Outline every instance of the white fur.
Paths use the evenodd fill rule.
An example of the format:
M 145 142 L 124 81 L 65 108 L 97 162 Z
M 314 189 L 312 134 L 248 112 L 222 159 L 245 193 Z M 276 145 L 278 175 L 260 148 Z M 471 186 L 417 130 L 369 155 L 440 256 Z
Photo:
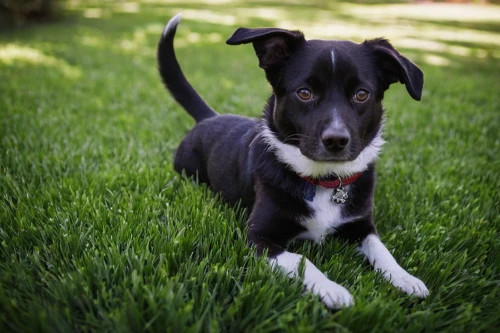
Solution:
M 411 275 L 402 268 L 398 264 L 391 254 L 376 235 L 369 235 L 361 244 L 360 250 L 374 267 L 375 270 L 381 272 L 385 278 L 392 284 L 408 294 L 414 294 L 423 299 L 429 295 L 429 291 L 423 282 L 417 278 Z
M 273 151 L 280 161 L 288 165 L 298 174 L 302 176 L 316 177 L 334 174 L 343 177 L 349 176 L 366 170 L 369 164 L 373 162 L 378 156 L 379 151 L 384 143 L 382 136 L 382 126 L 375 137 L 361 152 L 355 160 L 343 162 L 330 162 L 314 161 L 303 155 L 298 147 L 286 144 L 277 139 L 266 124 L 262 130 L 262 136 L 269 146 L 269 149 Z
M 181 19 L 182 13 L 179 13 L 176 15 L 171 19 L 169 21 L 165 27 L 163 31 L 163 35 L 161 36 L 165 37 L 166 33 L 175 27 L 177 26 Z
M 330 308 L 337 309 L 347 306 L 353 305 L 354 301 L 352 296 L 345 288 L 330 280 L 313 264 L 306 258 L 305 259 L 304 279 L 303 282 L 307 290 L 321 297 L 322 301 Z M 269 260 L 272 267 L 277 265 L 288 275 L 291 277 L 298 277 L 299 273 L 299 266 L 302 258 L 303 257 L 297 254 L 285 251 L 275 258 Z
M 334 189 L 328 189 L 320 186 L 316 186 L 316 193 L 312 202 L 305 201 L 314 213 L 312 216 L 302 220 L 301 223 L 307 230 L 305 233 L 300 234 L 298 238 L 306 239 L 310 239 L 318 243 L 321 243 L 326 235 L 334 232 L 334 229 L 345 223 L 348 223 L 351 219 L 342 218 L 342 210 L 343 204 L 333 203 L 331 199 Z M 348 190 L 349 186 L 345 186 L 345 189 Z
M 331 52 L 332 68 L 335 69 L 335 54 L 333 49 Z

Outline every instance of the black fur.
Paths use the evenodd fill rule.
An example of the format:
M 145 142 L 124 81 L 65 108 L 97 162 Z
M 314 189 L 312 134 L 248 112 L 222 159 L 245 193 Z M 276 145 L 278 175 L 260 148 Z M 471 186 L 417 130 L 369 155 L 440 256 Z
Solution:
M 167 30 L 166 33 L 159 42 L 157 53 L 157 58 L 162 60 L 158 62 L 160 75 L 163 81 L 163 82 L 172 94 L 178 103 L 184 107 L 197 122 L 199 122 L 207 118 L 213 117 L 217 115 L 215 111 L 211 109 L 192 87 L 186 79 L 180 68 L 178 63 L 175 57 L 175 53 L 173 47 L 173 39 L 176 32 L 177 24 L 173 24 L 172 29 Z
M 299 148 L 302 154 L 311 160 L 323 163 L 341 163 L 355 160 L 377 135 L 383 122 L 382 98 L 391 83 L 403 82 L 413 99 L 420 99 L 424 75 L 415 65 L 401 55 L 384 39 L 377 39 L 358 44 L 346 41 L 306 40 L 301 32 L 272 28 L 251 29 L 239 28 L 227 42 L 232 45 L 252 43 L 259 61 L 273 90 L 260 120 L 231 115 L 217 115 L 198 95 L 182 74 L 174 54 L 173 40 L 178 20 L 159 41 L 158 62 L 163 81 L 176 100 L 195 118 L 197 124 L 182 141 L 176 153 L 174 165 L 177 172 L 184 170 L 188 176 L 196 176 L 231 203 L 240 202 L 251 209 L 249 220 L 249 241 L 256 245 L 259 252 L 267 251 L 271 257 L 283 252 L 288 242 L 307 230 L 300 222 L 314 214 L 303 196 L 306 183 L 292 167 L 279 160 L 263 134 L 266 126 L 280 142 Z M 356 217 L 352 223 L 341 225 L 336 231 L 340 236 L 352 241 L 360 241 L 371 233 L 376 233 L 372 218 L 375 169 L 372 162 L 356 182 L 349 186 L 349 200 L 343 207 L 342 214 L 345 218 Z M 303 87 L 313 92 L 313 98 L 307 101 L 301 100 L 296 93 Z M 370 94 L 366 103 L 352 98 L 361 88 Z

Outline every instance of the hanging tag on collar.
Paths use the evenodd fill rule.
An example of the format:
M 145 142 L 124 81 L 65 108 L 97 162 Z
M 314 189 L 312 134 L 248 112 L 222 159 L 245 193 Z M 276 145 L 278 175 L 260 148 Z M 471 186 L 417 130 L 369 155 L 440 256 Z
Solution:
M 344 187 L 342 185 L 341 177 L 339 177 L 339 185 L 338 187 L 334 189 L 331 199 L 331 201 L 337 203 L 342 204 L 346 202 L 348 198 L 348 194 Z
M 316 193 L 316 185 L 306 182 L 305 183 L 305 184 L 303 192 L 303 197 L 308 201 L 312 202 Z

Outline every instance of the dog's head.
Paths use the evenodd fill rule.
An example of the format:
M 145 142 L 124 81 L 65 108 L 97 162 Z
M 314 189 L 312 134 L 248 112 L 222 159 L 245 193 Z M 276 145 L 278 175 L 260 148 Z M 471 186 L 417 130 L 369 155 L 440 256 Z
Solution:
M 348 41 L 306 40 L 301 32 L 274 28 L 265 28 L 253 29 L 239 28 L 226 42 L 231 45 L 252 43 L 259 60 L 259 66 L 264 69 L 268 80 L 272 86 L 275 97 L 270 113 L 266 117 L 270 128 L 281 142 L 297 147 L 304 156 L 316 162 L 345 162 L 355 160 L 377 135 L 381 129 L 383 112 L 382 103 L 384 93 L 392 83 L 402 82 L 413 99 L 420 100 L 423 86 L 423 74 L 419 68 L 397 52 L 386 39 L 369 40 L 359 44 Z

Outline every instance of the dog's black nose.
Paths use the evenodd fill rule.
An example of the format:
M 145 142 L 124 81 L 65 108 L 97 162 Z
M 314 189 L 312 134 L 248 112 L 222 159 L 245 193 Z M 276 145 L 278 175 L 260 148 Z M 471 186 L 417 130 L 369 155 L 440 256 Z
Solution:
M 349 144 L 350 138 L 348 131 L 344 128 L 338 129 L 340 128 L 329 128 L 322 133 L 321 139 L 323 144 L 325 148 L 331 152 L 335 152 L 336 153 L 341 151 Z

